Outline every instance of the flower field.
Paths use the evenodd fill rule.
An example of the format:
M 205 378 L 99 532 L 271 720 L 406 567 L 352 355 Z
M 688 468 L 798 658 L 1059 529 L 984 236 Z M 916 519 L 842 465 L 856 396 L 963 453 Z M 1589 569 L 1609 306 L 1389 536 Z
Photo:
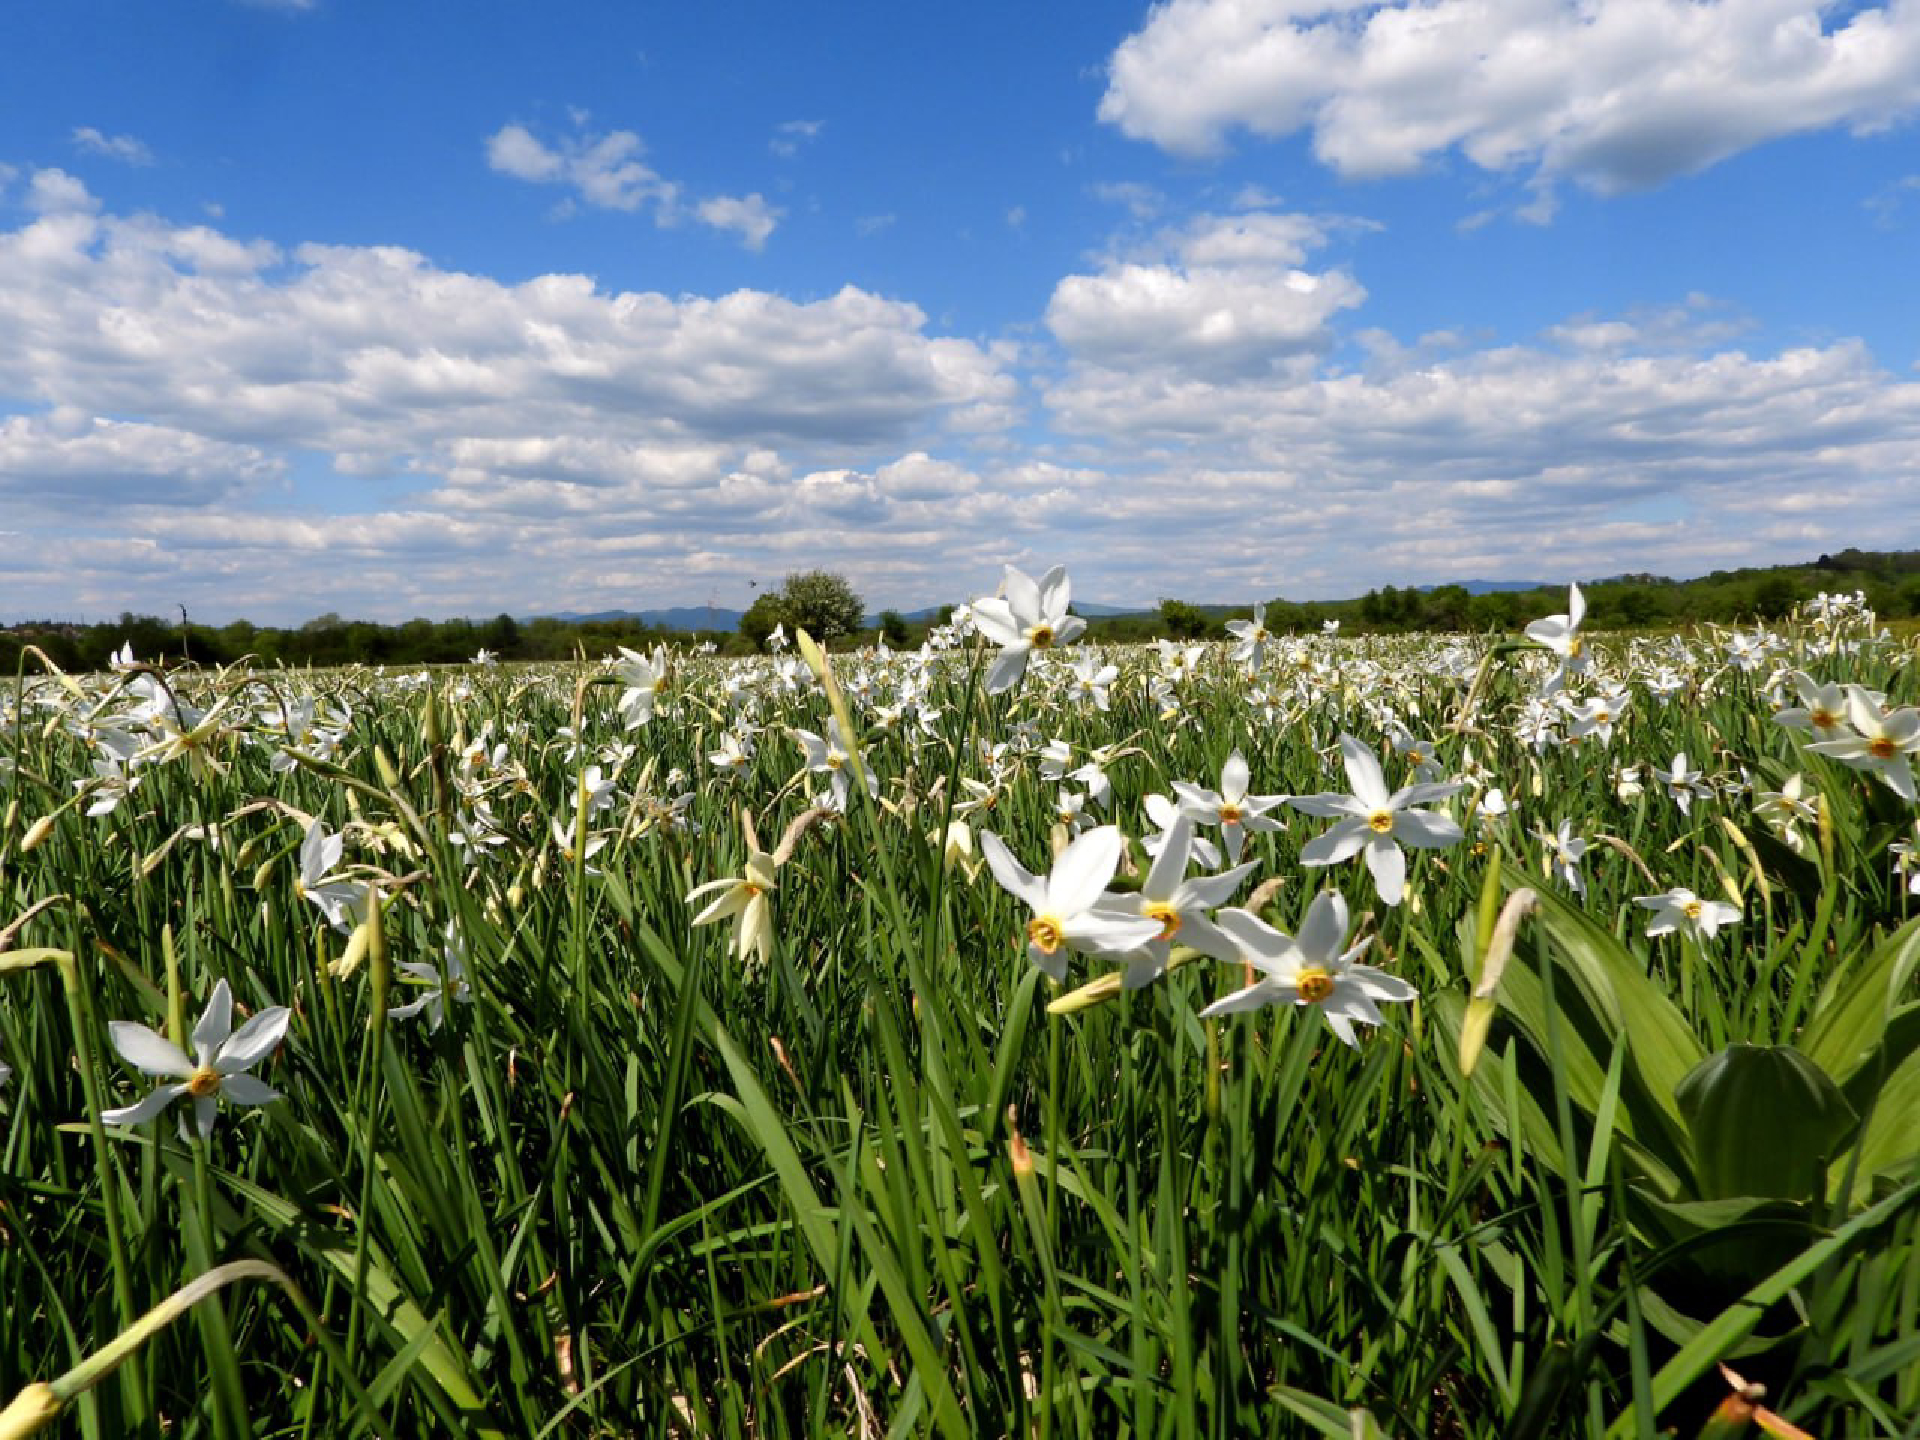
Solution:
M 401 671 L 164 667 L 124 652 L 110 673 L 69 677 L 31 659 L 5 687 L 0 905 L 0 1408 L 0 1437 L 357 1435 L 1558 1436 L 1920 1434 L 1920 1319 L 1920 652 L 1847 597 L 1825 597 L 1781 628 L 1622 639 L 1585 633 L 1580 596 L 1523 635 L 1449 638 L 1268 635 L 1256 614 L 1228 645 L 1086 646 L 1064 576 L 1008 575 L 915 653 L 822 653 L 805 637 L 751 662 L 666 650 L 574 665 Z

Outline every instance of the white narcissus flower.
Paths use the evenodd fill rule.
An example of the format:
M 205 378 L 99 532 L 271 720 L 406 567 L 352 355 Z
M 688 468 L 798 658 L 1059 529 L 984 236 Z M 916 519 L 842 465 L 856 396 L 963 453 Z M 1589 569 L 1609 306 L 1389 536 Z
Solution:
M 1414 784 L 1389 794 L 1378 760 L 1364 743 L 1345 733 L 1339 739 L 1353 794 L 1326 793 L 1293 798 L 1289 803 L 1305 813 L 1325 818 L 1339 816 L 1339 823 L 1304 847 L 1299 858 L 1304 866 L 1335 865 L 1363 853 L 1383 903 L 1397 907 L 1404 894 L 1406 859 L 1401 844 L 1435 849 L 1460 842 L 1465 836 L 1457 823 L 1439 812 L 1408 808 L 1453 795 L 1463 787 L 1457 782 Z
M 284 1038 L 292 1012 L 278 1005 L 260 1010 L 236 1032 L 232 1028 L 232 1000 L 229 985 L 223 978 L 214 988 L 205 1011 L 191 1034 L 196 1058 L 190 1059 L 176 1044 L 148 1027 L 132 1022 L 110 1022 L 110 1042 L 123 1058 L 148 1075 L 174 1077 L 178 1083 L 163 1085 L 134 1105 L 102 1112 L 101 1121 L 118 1126 L 132 1126 L 151 1119 L 181 1097 L 192 1097 L 198 1132 L 203 1138 L 211 1134 L 219 1097 L 244 1106 L 262 1105 L 282 1098 L 278 1092 L 246 1072 L 268 1057 Z M 184 1116 L 180 1126 L 184 1137 L 188 1131 Z
M 407 960 L 396 965 L 396 977 L 428 987 L 416 1000 L 388 1009 L 389 1019 L 406 1019 L 425 1013 L 430 1030 L 438 1031 L 443 1023 L 445 1002 L 450 998 L 460 1003 L 471 1004 L 473 999 L 464 962 L 465 944 L 450 920 L 446 925 L 441 964 L 437 965 L 431 960 Z
M 1753 807 L 1785 844 L 1797 854 L 1806 855 L 1809 850 L 1809 842 L 1804 832 L 1799 829 L 1800 824 L 1817 824 L 1819 810 L 1814 800 L 1806 795 L 1803 776 L 1796 772 L 1787 778 L 1780 791 L 1762 791 L 1756 796 Z
M 367 886 L 334 873 L 343 856 L 344 838 L 339 834 L 329 834 L 323 821 L 316 817 L 307 827 L 299 853 L 300 869 L 295 881 L 295 894 L 316 904 L 334 928 L 344 933 L 350 931 L 365 919 Z
M 1225 851 L 1230 863 L 1239 862 L 1247 832 L 1272 832 L 1282 828 L 1281 822 L 1265 814 L 1289 798 L 1281 795 L 1258 796 L 1249 794 L 1250 771 L 1242 752 L 1236 747 L 1223 765 L 1218 793 L 1185 782 L 1173 781 L 1181 813 L 1198 824 L 1219 826 Z
M 657 647 L 651 656 L 644 656 L 621 645 L 618 649 L 621 659 L 614 665 L 614 673 L 626 686 L 617 703 L 617 709 L 622 716 L 625 728 L 631 732 L 652 720 L 658 694 L 665 682 L 669 666 L 665 647 Z
M 1920 896 L 1920 821 L 1915 821 L 1912 831 L 1913 840 L 1894 842 L 1889 848 L 1889 853 L 1893 857 L 1896 875 L 1905 884 L 1909 894 Z
M 1560 668 L 1544 688 L 1543 693 L 1553 694 L 1564 686 L 1568 675 L 1584 672 L 1589 662 L 1583 637 L 1578 633 L 1586 608 L 1583 594 L 1577 584 L 1570 584 L 1567 612 L 1536 620 L 1525 627 L 1525 637 L 1545 647 L 1561 658 Z
M 1162 921 L 1097 909 L 1118 867 L 1124 843 L 1118 828 L 1104 825 L 1083 833 L 1061 852 L 1050 875 L 1040 878 L 1025 870 L 998 835 L 983 830 L 978 840 L 996 881 L 1034 912 L 1026 928 L 1029 959 L 1058 983 L 1067 975 L 1067 950 L 1122 953 L 1142 946 L 1162 932 Z
M 1051 568 L 1038 584 L 1017 567 L 1007 565 L 1000 594 L 975 600 L 971 607 L 972 622 L 979 632 L 1001 648 L 985 680 L 988 693 L 999 693 L 1013 687 L 1023 676 L 1032 652 L 1070 643 L 1085 631 L 1085 620 L 1069 615 L 1070 582 L 1063 565 Z
M 1223 905 L 1256 866 L 1252 861 L 1218 875 L 1186 877 L 1193 835 L 1192 820 L 1178 815 L 1137 894 L 1105 896 L 1099 906 L 1117 915 L 1145 917 L 1161 927 L 1157 936 L 1125 955 L 1124 989 L 1146 986 L 1165 972 L 1175 941 L 1224 962 L 1239 958 L 1234 942 L 1217 928 L 1205 913 Z
M 1741 918 L 1740 908 L 1727 903 L 1702 899 L 1685 887 L 1676 887 L 1661 895 L 1635 898 L 1634 904 L 1654 913 L 1645 933 L 1651 938 L 1680 930 L 1697 939 L 1713 939 L 1721 927 L 1737 923 Z
M 1705 782 L 1703 771 L 1693 769 L 1684 751 L 1674 754 L 1670 770 L 1653 772 L 1654 776 L 1666 790 L 1669 796 L 1685 816 L 1689 814 L 1693 799 L 1712 795 L 1711 787 Z
M 1920 802 L 1910 756 L 1920 749 L 1920 709 L 1905 707 L 1888 712 L 1870 693 L 1857 686 L 1847 686 L 1847 718 L 1857 733 L 1812 743 L 1807 748 L 1837 759 L 1851 768 L 1874 771 L 1886 785 L 1910 803 Z
M 1583 900 L 1586 892 L 1583 877 L 1578 867 L 1588 848 L 1589 841 L 1573 833 L 1571 821 L 1561 820 L 1555 833 L 1540 829 L 1536 833 L 1547 848 L 1546 869 Z
M 1847 733 L 1847 715 L 1848 705 L 1845 687 L 1838 684 L 1820 684 L 1803 672 L 1796 670 L 1787 675 L 1800 703 L 1777 711 L 1773 716 L 1774 722 L 1786 727 L 1810 731 L 1814 740 L 1827 740 L 1839 738 Z
M 805 729 L 792 726 L 790 734 L 802 745 L 805 755 L 805 768 L 810 773 L 828 775 L 836 808 L 844 812 L 847 808 L 851 779 L 851 746 L 846 742 L 837 720 L 829 716 L 826 737 Z M 865 774 L 869 796 L 878 797 L 878 779 L 869 769 Z
M 733 944 L 736 957 L 744 964 L 749 954 L 757 955 L 762 966 L 769 962 L 773 938 L 770 895 L 776 887 L 775 875 L 776 863 L 771 854 L 761 850 L 750 824 L 745 823 L 749 854 L 740 877 L 712 881 L 695 888 L 685 897 L 688 904 L 704 894 L 721 892 L 690 921 L 696 927 L 728 919 L 734 920 Z
M 1234 637 L 1235 645 L 1230 657 L 1237 663 L 1243 663 L 1253 670 L 1258 670 L 1263 663 L 1266 645 L 1273 637 L 1264 624 L 1265 604 L 1255 605 L 1254 614 L 1251 620 L 1229 620 L 1224 628 Z
M 1358 1046 L 1353 1024 L 1382 1024 L 1377 1002 L 1402 1003 L 1418 998 L 1416 989 L 1404 979 L 1356 961 L 1370 943 L 1370 938 L 1346 948 L 1349 919 L 1347 904 L 1338 892 L 1323 892 L 1315 897 L 1296 937 L 1289 937 L 1244 909 L 1223 909 L 1215 919 L 1220 929 L 1234 939 L 1243 959 L 1263 974 L 1261 979 L 1205 1007 L 1202 1018 L 1248 1010 L 1275 1003 L 1317 1007 L 1335 1034 L 1349 1046 Z

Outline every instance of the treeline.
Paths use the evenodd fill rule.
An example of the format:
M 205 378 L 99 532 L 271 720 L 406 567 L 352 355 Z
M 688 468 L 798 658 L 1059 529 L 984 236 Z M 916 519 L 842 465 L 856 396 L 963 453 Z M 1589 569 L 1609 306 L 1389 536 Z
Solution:
M 37 620 L 0 630 L 0 665 L 13 672 L 27 645 L 37 646 L 65 671 L 104 670 L 120 647 L 129 643 L 139 660 L 229 665 L 247 657 L 257 664 L 295 666 L 460 664 L 485 652 L 505 662 L 607 657 L 619 646 L 639 650 L 664 642 L 687 646 L 710 642 L 724 654 L 756 654 L 756 638 L 742 633 L 667 631 L 637 620 L 457 619 L 385 625 L 327 614 L 290 629 L 238 621 L 218 627 L 127 613 L 115 620 L 89 624 Z M 1920 617 L 1920 552 L 1869 552 L 1849 549 L 1802 566 L 1720 571 L 1684 583 L 1644 574 L 1584 583 L 1590 629 L 1633 629 L 1782 620 L 1820 592 L 1862 593 L 1881 619 Z M 1268 601 L 1264 623 L 1274 634 L 1317 633 L 1333 620 L 1345 634 L 1431 631 L 1516 632 L 1534 619 L 1565 610 L 1564 587 L 1472 594 L 1460 585 L 1427 588 L 1386 586 L 1344 601 Z M 1154 611 L 1091 619 L 1088 638 L 1106 643 L 1227 638 L 1226 620 L 1250 615 L 1250 607 L 1203 606 L 1168 598 Z M 885 642 L 896 650 L 918 648 L 931 624 L 945 622 L 953 607 L 943 607 L 933 621 L 910 620 L 886 611 L 879 626 L 841 636 L 835 648 Z
M 1706 623 L 1738 624 L 1781 621 L 1820 593 L 1862 593 L 1880 619 L 1920 618 L 1920 552 L 1842 552 L 1805 566 L 1720 571 L 1686 582 L 1639 574 L 1583 583 L 1589 629 L 1647 629 Z M 1536 619 L 1565 611 L 1568 593 L 1563 586 L 1473 594 L 1457 584 L 1429 588 L 1385 586 L 1351 600 L 1320 602 L 1269 601 L 1265 612 L 1265 627 L 1277 634 L 1318 632 L 1329 621 L 1338 622 L 1342 633 L 1514 632 Z M 1248 614 L 1245 607 L 1202 606 L 1168 598 L 1153 612 L 1093 620 L 1089 635 L 1115 643 L 1160 638 L 1225 639 L 1225 621 Z
M 122 645 L 130 644 L 137 660 L 230 665 L 246 657 L 260 665 L 329 666 L 355 664 L 402 666 L 472 662 L 483 650 L 503 660 L 564 660 L 582 654 L 595 659 L 613 653 L 618 645 L 638 650 L 669 639 L 678 643 L 698 642 L 703 636 L 659 630 L 636 620 L 517 620 L 505 613 L 487 621 L 417 619 L 390 626 L 327 614 L 293 628 L 266 627 L 240 620 L 224 626 L 170 623 L 159 617 L 123 613 L 117 620 L 90 624 L 36 621 L 0 630 L 0 665 L 15 671 L 25 645 L 37 646 L 65 671 L 104 670 Z M 713 635 L 715 641 L 736 640 L 732 635 Z

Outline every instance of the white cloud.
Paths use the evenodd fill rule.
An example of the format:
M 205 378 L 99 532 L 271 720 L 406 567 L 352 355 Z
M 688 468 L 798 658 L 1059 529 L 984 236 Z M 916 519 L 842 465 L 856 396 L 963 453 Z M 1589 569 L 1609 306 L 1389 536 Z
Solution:
M 1773 350 L 1703 296 L 1660 310 L 1574 314 L 1528 343 L 1491 347 L 1456 332 L 1407 337 L 1355 326 L 1360 284 L 1320 259 L 1344 222 L 1260 210 L 1173 223 L 1061 280 L 1047 314 L 1053 346 L 940 336 L 916 306 L 849 287 L 807 304 L 755 289 L 707 297 L 607 291 L 583 276 L 544 275 L 517 285 L 448 270 L 401 247 L 271 246 L 210 228 L 104 214 L 77 180 L 45 171 L 28 181 L 43 203 L 0 232 L 0 499 L 29 539 L 0 551 L 0 613 L 107 613 L 185 603 L 196 616 L 296 621 L 328 609 L 377 618 L 612 608 L 706 599 L 743 607 L 748 583 L 821 564 L 846 571 L 873 605 L 909 608 L 991 589 L 1002 563 L 1071 565 L 1079 596 L 1112 603 L 1352 594 L 1371 586 L 1482 576 L 1549 579 L 1802 558 L 1851 543 L 1920 544 L 1920 383 L 1889 373 L 1857 340 Z M 1020 371 L 1039 360 L 1044 414 L 1024 415 Z
M 1838 127 L 1864 132 L 1881 128 L 1920 107 L 1920 0 L 1848 6 L 1836 12 L 1814 0 L 1441 0 L 1387 5 L 1355 0 L 1168 0 L 1114 51 L 1099 116 L 1129 135 L 1184 154 L 1218 151 L 1236 128 L 1269 138 L 1310 130 L 1318 158 L 1348 176 L 1403 174 L 1455 147 L 1482 169 L 1572 177 L 1605 194 L 1653 186 L 1775 138 Z
M 222 500 L 278 477 L 285 467 L 255 447 L 225 443 L 171 427 L 104 420 L 63 408 L 39 417 L 18 415 L 0 419 L 0 490 L 13 504 L 60 509 L 78 502 L 137 502 L 143 505 L 194 506 Z
M 758 252 L 775 229 L 782 212 L 770 204 L 757 192 L 743 197 L 716 197 L 699 202 L 695 209 L 696 217 L 705 225 L 737 233 L 747 249 Z
M 646 149 L 638 134 L 621 129 L 599 134 L 586 129 L 588 116 L 574 112 L 575 133 L 548 144 L 522 125 L 509 123 L 487 139 L 487 162 L 492 170 L 530 183 L 559 186 L 569 191 L 573 200 L 597 208 L 632 213 L 646 211 L 661 226 L 677 225 L 690 216 L 701 224 L 737 235 L 748 250 L 761 251 L 783 213 L 757 193 L 686 200 L 682 185 L 664 178 L 642 159 Z
M 1166 197 L 1154 187 L 1138 182 L 1099 182 L 1089 186 L 1089 193 L 1100 201 L 1125 207 L 1135 220 L 1144 221 L 1156 218 L 1165 207 Z
M 800 547 L 829 559 L 840 545 L 905 579 L 912 564 L 891 546 L 939 530 L 944 513 L 927 496 L 965 491 L 965 475 L 928 456 L 955 426 L 1006 425 L 1018 412 L 1009 351 L 933 334 L 917 307 L 850 287 L 805 304 L 753 289 L 711 297 L 607 292 L 583 276 L 547 275 L 514 285 L 442 269 L 404 248 L 303 245 L 289 252 L 210 229 L 106 214 L 72 177 L 44 171 L 32 179 L 40 211 L 0 237 L 0 410 L 27 412 L 0 420 L 0 492 L 16 512 L 31 504 L 47 556 L 72 539 L 71 573 L 15 565 L 0 582 L 0 612 L 41 610 L 49 593 L 107 611 L 138 603 L 147 584 L 204 612 L 297 619 L 327 607 L 388 618 L 504 607 L 588 608 L 684 598 L 689 576 L 779 574 Z M 294 480 L 310 469 L 315 455 L 374 499 L 372 515 L 332 516 Z M 325 570 L 284 583 L 288 551 L 326 556 Z M 849 542 L 839 529 L 856 510 L 875 535 Z M 473 560 L 512 554 L 512 574 Z M 116 572 L 105 557 L 133 554 L 140 563 Z M 853 479 L 805 481 L 843 469 Z
M 493 170 L 531 183 L 560 184 L 572 190 L 582 202 L 596 207 L 631 212 L 653 204 L 664 219 L 671 222 L 679 188 L 666 181 L 639 159 L 645 148 L 634 132 L 618 130 L 601 135 L 580 134 L 562 139 L 556 146 L 546 145 L 522 125 L 508 124 L 487 140 L 488 163 Z
M 1159 236 L 1149 259 L 1110 258 L 1097 274 L 1067 276 L 1057 285 L 1047 308 L 1047 326 L 1078 362 L 1096 366 L 1139 367 L 1212 375 L 1263 371 L 1280 362 L 1324 349 L 1330 341 L 1328 322 L 1337 312 L 1360 304 L 1366 292 L 1341 271 L 1315 274 L 1296 268 L 1323 237 L 1318 221 L 1295 215 L 1252 214 L 1227 217 L 1201 217 L 1183 230 Z
M 824 129 L 825 122 L 820 120 L 793 120 L 780 123 L 769 142 L 769 149 L 773 153 L 784 158 L 793 156 L 805 145 L 817 139 Z
M 154 163 L 154 155 L 145 143 L 130 135 L 110 136 L 93 127 L 78 127 L 72 133 L 71 142 L 81 150 L 136 166 L 148 166 Z

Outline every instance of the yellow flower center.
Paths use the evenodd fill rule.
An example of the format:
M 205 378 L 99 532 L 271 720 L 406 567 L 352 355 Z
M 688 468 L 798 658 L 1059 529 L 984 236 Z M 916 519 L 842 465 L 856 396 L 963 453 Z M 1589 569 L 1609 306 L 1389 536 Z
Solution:
M 1040 916 L 1030 921 L 1027 927 L 1029 943 L 1050 957 L 1060 949 L 1065 939 L 1063 927 L 1058 920 L 1050 916 Z
M 1307 1003 L 1320 1004 L 1331 998 L 1335 988 L 1335 980 L 1331 973 L 1322 967 L 1313 966 L 1302 969 L 1297 975 L 1295 985 L 1299 997 Z
M 1035 649 L 1051 648 L 1055 640 L 1055 632 L 1052 626 L 1041 624 L 1029 628 L 1027 635 L 1030 646 Z
M 1594 719 L 1595 723 L 1599 725 L 1606 725 L 1611 724 L 1613 718 L 1610 712 L 1604 709 L 1595 712 Z
M 1691 920 L 1699 920 L 1703 913 L 1703 902 L 1695 899 L 1685 903 L 1684 912 L 1687 918 Z
M 1867 747 L 1869 754 L 1878 760 L 1891 760 L 1897 752 L 1896 744 L 1889 738 L 1882 736 L 1869 741 Z
M 1390 834 L 1394 828 L 1394 822 L 1393 811 L 1386 809 L 1380 809 L 1371 813 L 1367 818 L 1368 827 L 1374 832 L 1380 834 Z
M 1822 707 L 1815 707 L 1810 713 L 1810 723 L 1815 729 L 1824 730 L 1833 728 L 1840 723 L 1838 715 Z
M 1576 635 L 1569 637 L 1568 646 L 1568 654 L 1570 658 L 1579 658 L 1584 652 L 1584 641 L 1582 637 Z
M 1219 819 L 1221 824 L 1226 825 L 1237 824 L 1241 822 L 1243 815 L 1241 807 L 1231 804 L 1224 804 L 1219 807 Z
M 196 1099 L 211 1098 L 219 1093 L 223 1078 L 217 1070 L 210 1066 L 202 1066 L 194 1071 L 187 1081 L 187 1091 Z
M 1171 940 L 1181 928 L 1182 918 L 1179 912 L 1170 905 L 1163 902 L 1153 902 L 1142 906 L 1143 917 L 1159 921 L 1163 925 L 1159 938 L 1163 940 Z

